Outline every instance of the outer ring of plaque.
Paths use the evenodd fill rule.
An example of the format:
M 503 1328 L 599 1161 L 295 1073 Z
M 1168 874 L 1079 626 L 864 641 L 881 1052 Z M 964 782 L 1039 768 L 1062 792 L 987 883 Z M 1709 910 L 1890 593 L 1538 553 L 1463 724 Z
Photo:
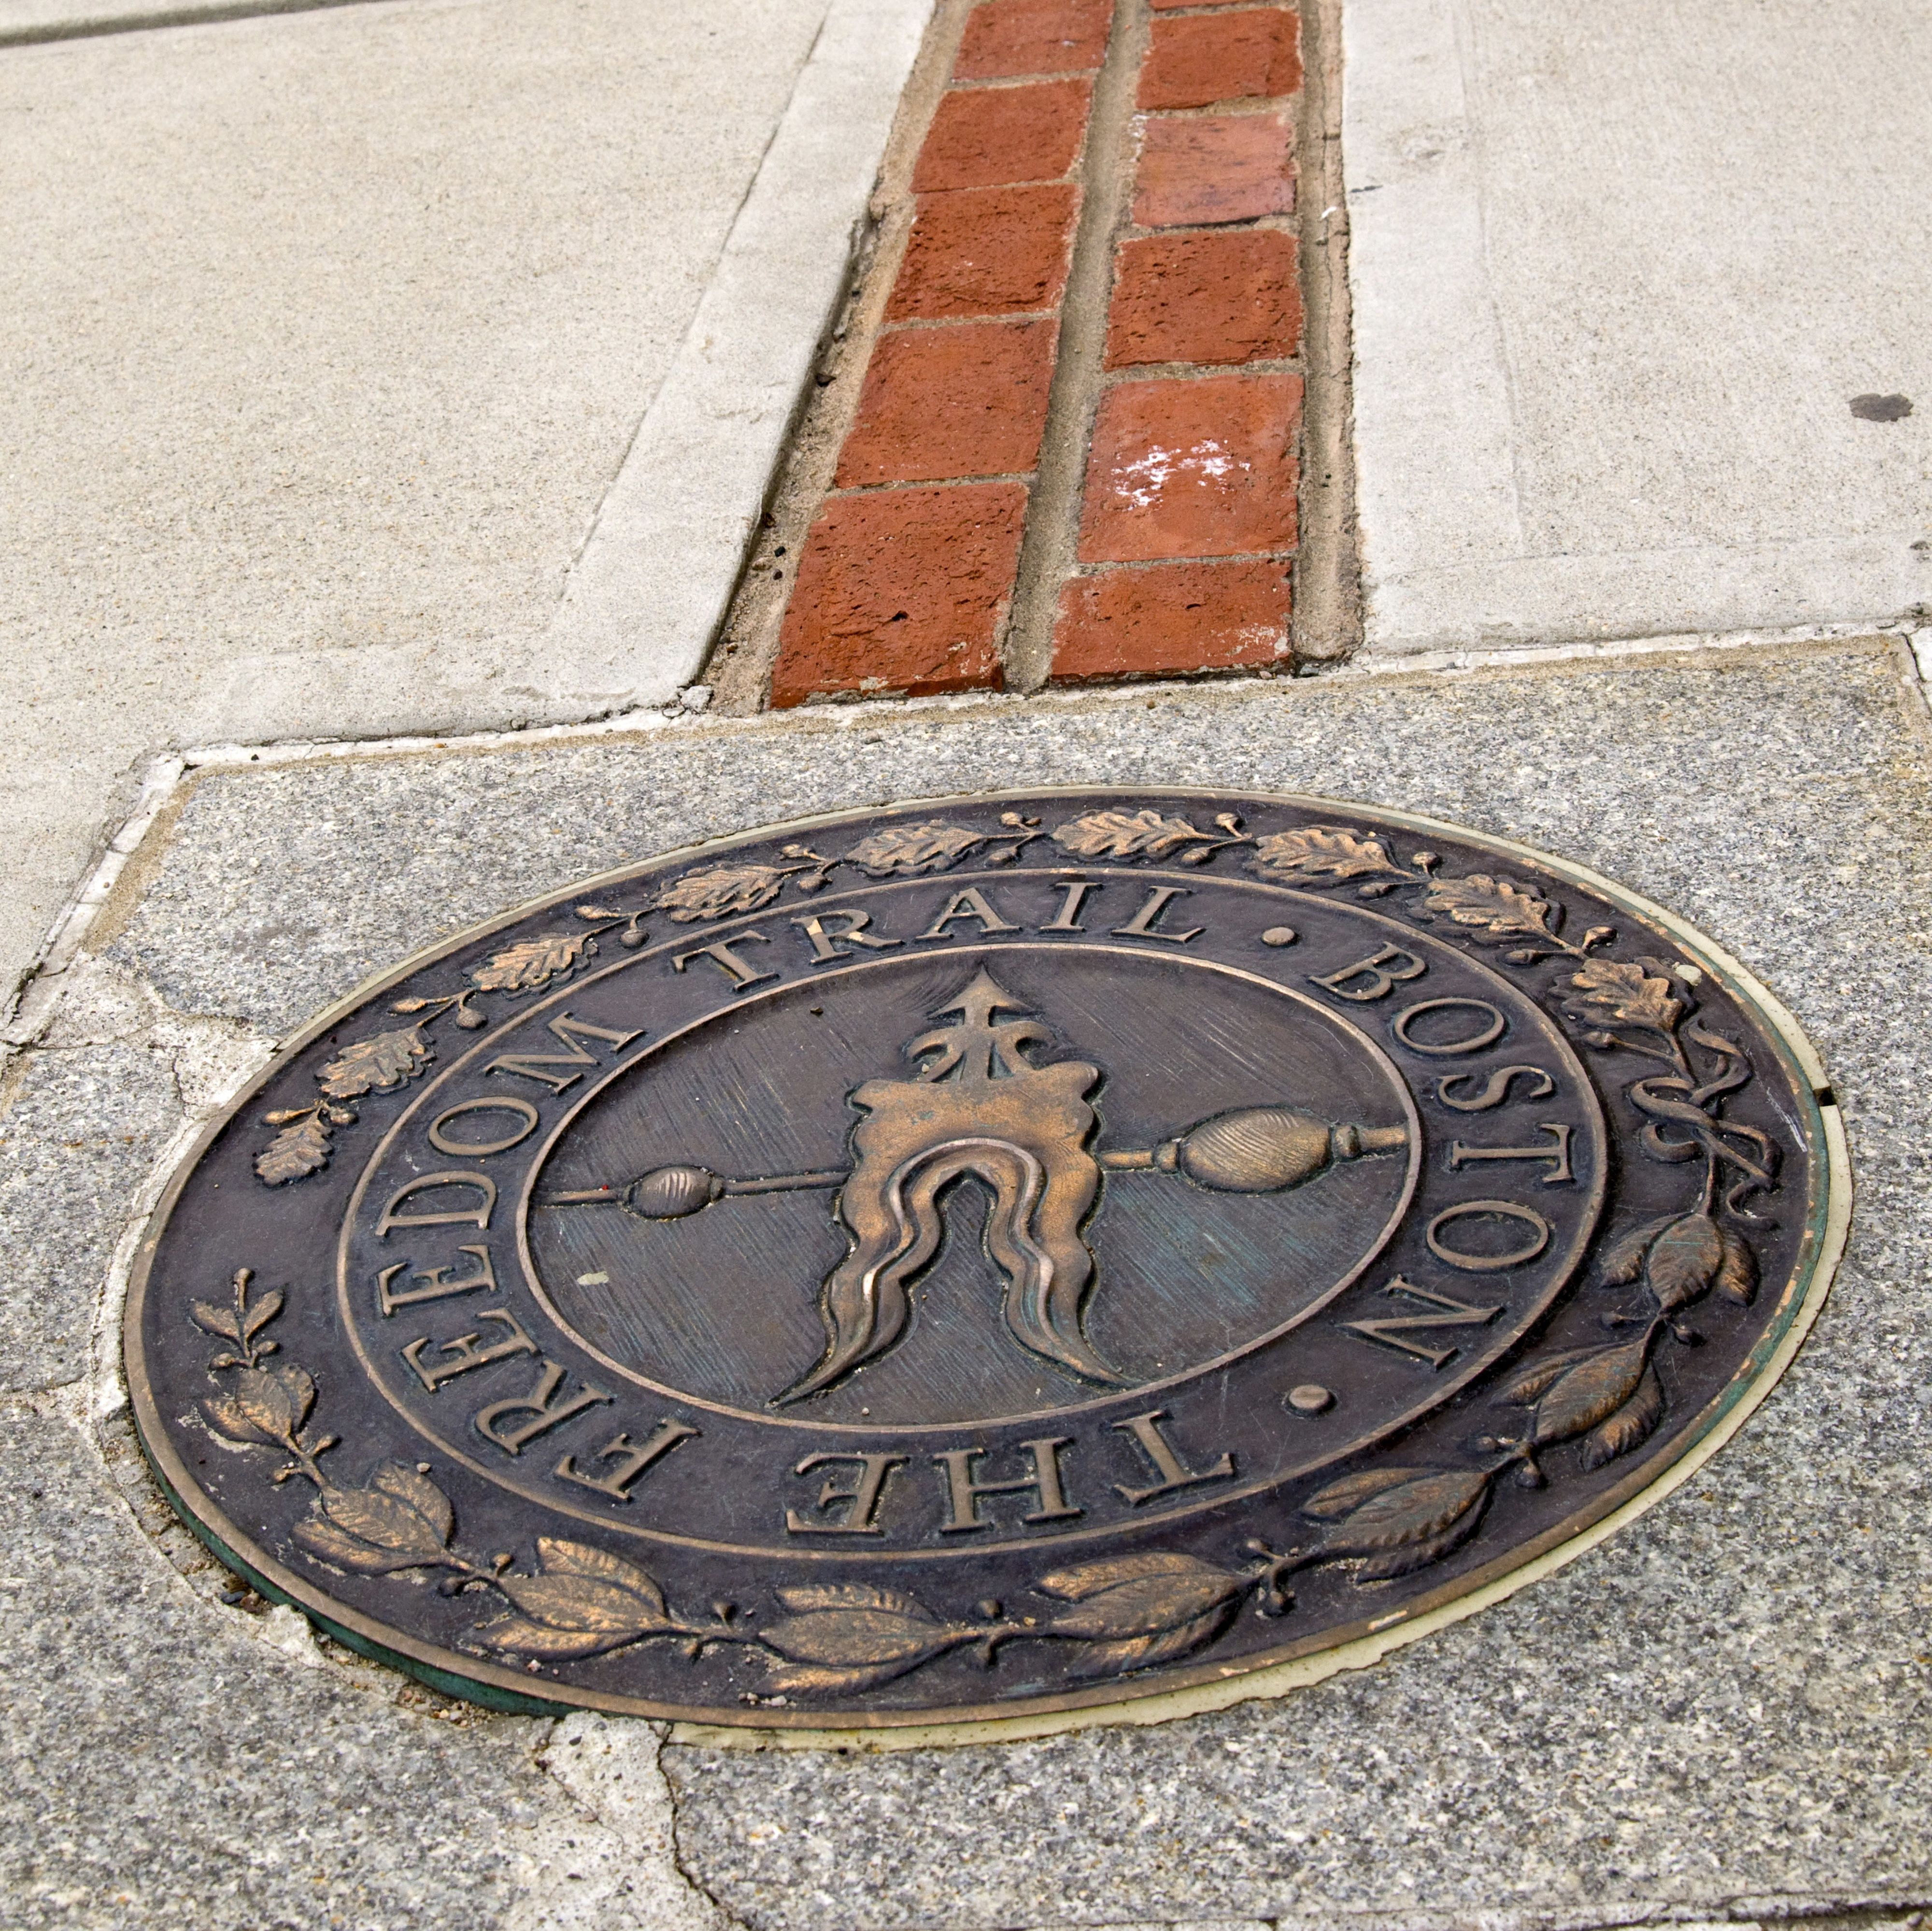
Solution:
M 213 1139 L 287 1061 L 349 1014 L 459 947 L 632 875 L 637 862 L 572 883 L 418 950 L 324 1010 L 289 1038 L 184 1154 L 148 1218 L 131 1268 L 122 1321 L 122 1359 L 138 1441 L 171 1506 L 206 1546 L 272 1602 L 296 1607 L 332 1639 L 452 1695 L 510 1712 L 560 1716 L 582 1707 L 672 1723 L 671 1741 L 752 1748 L 916 1748 L 1021 1740 L 1108 1723 L 1156 1723 L 1285 1692 L 1378 1661 L 1391 1651 L 1498 1602 L 1587 1552 L 1691 1479 L 1736 1434 L 1787 1368 L 1820 1314 L 1846 1245 L 1853 1187 L 1844 1125 L 1820 1059 L 1792 1014 L 1750 972 L 1684 920 L 1591 868 L 1449 821 L 1324 797 L 1239 788 L 1240 796 L 1286 807 L 1346 816 L 1362 810 L 1416 836 L 1455 840 L 1532 866 L 1600 895 L 1680 946 L 1757 1019 L 1790 1080 L 1818 1185 L 1799 1242 L 1800 1259 L 1750 1354 L 1677 1439 L 1688 1444 L 1660 1473 L 1642 1467 L 1550 1529 L 1396 1611 L 1291 1641 L 1231 1676 L 1226 1665 L 1202 1664 L 1139 1692 L 1120 1683 L 1034 1700 L 1020 1713 L 997 1705 L 952 1710 L 872 1712 L 834 1722 L 809 1712 L 762 1709 L 728 1725 L 711 1712 L 574 1689 L 568 1699 L 533 1696 L 526 1674 L 412 1639 L 326 1596 L 207 1504 L 190 1504 L 198 1487 L 166 1433 L 141 1358 L 140 1340 L 151 1269 L 170 1215 Z M 733 847 L 852 821 L 884 809 L 935 809 L 1047 797 L 1074 800 L 1117 797 L 1120 786 L 1036 786 L 988 794 L 954 794 L 819 814 L 656 854 L 651 864 L 716 856 Z M 1230 794 L 1220 788 L 1158 785 L 1162 796 L 1220 800 Z

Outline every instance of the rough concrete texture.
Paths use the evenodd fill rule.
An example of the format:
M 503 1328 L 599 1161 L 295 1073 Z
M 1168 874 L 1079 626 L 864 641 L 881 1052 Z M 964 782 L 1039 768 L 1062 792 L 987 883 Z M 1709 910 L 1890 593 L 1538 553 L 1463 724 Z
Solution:
M 165 1524 L 160 1502 L 116 1489 L 76 1389 L 0 1404 L 0 1513 L 6 1548 L 0 1656 L 10 1686 L 4 1719 L 10 1772 L 0 1788 L 0 1918 L 13 1927 L 146 1926 L 200 1931 L 502 1926 L 507 1931 L 706 1931 L 716 1915 L 677 1874 L 669 1853 L 656 1734 L 640 1724 L 601 1749 L 598 1725 L 480 1716 L 316 1641 L 294 1611 L 222 1601 L 229 1578 Z M 134 1452 L 122 1443 L 118 1458 L 132 1476 Z
M 666 380 L 826 11 L 819 0 L 693 0 L 673 35 L 644 32 L 634 0 L 409 0 L 10 49 L 0 59 L 0 356 L 9 373 L 0 397 L 0 791 L 12 832 L 0 903 L 0 982 L 30 959 L 140 761 L 172 743 L 515 724 L 550 701 L 518 669 L 542 657 L 567 576 L 650 401 Z M 841 206 L 821 271 L 835 283 L 871 176 L 821 191 Z M 797 344 L 758 337 L 764 359 L 808 356 L 818 324 Z M 736 563 L 711 587 L 721 608 Z
M 797 813 L 1008 783 L 1176 781 L 1305 789 L 1446 815 L 1592 864 L 1682 911 L 1762 975 L 1820 1047 L 1846 1111 L 1860 1191 L 1850 1256 L 1812 1341 L 1746 1431 L 1683 1491 L 1555 1578 L 1356 1677 L 1155 1729 L 1106 1729 L 1026 1745 L 862 1756 L 667 1749 L 680 1866 L 734 1917 L 762 1928 L 1082 1926 L 1260 1919 L 1381 1931 L 1556 1931 L 1654 1917 L 1744 1920 L 1932 1902 L 1932 1782 L 1923 1515 L 1932 1403 L 1932 1250 L 1917 1123 L 1930 1065 L 1922 1017 L 1932 984 L 1932 765 L 1922 695 L 1892 646 L 1875 644 L 1443 677 L 1312 680 L 1060 701 L 987 700 L 674 728 L 496 752 L 334 760 L 205 772 L 153 861 L 133 872 L 110 957 L 74 979 L 68 1041 L 110 1032 L 142 981 L 231 1041 L 284 1029 L 364 975 L 485 913 L 631 857 Z M 183 1539 L 129 1460 L 106 1374 L 77 1437 L 78 1385 L 0 1408 L 32 1446 L 0 1461 L 20 1492 L 6 1572 L 32 1585 L 6 1638 L 28 1648 L 9 1717 L 28 1776 L 9 1797 L 22 1922 L 140 1923 L 135 1900 L 206 1896 L 207 1924 L 648 1925 L 708 1908 L 676 1871 L 650 1728 L 448 1714 L 388 1674 L 302 1645 L 281 1620 L 233 1612 L 170 1565 Z M 118 1227 L 132 1181 L 100 1181 L 98 1221 Z M 12 1232 L 38 1208 L 31 1188 L 6 1203 Z
M 129 1197 L 166 1149 L 181 1115 L 180 1097 L 168 1066 L 148 1053 L 116 1044 L 71 1053 L 40 1052 L 10 1068 L 14 1087 L 0 1126 L 0 1389 L 32 1389 L 72 1381 L 85 1371 L 96 1299 L 117 1233 L 99 1210 L 103 1198 Z
M 1346 164 L 1355 337 L 1354 418 L 1370 647 L 1384 652 L 1892 620 L 1932 600 L 1932 345 L 1915 321 L 1932 297 L 1932 185 L 1924 146 L 1900 136 L 1932 113 L 1932 17 L 1914 0 L 1866 0 L 1825 11 L 1797 0 L 1724 0 L 1688 8 L 1662 0 L 1354 0 L 1344 8 Z M 1860 419 L 1851 399 L 1871 392 L 1912 398 L 1915 413 L 1891 422 Z

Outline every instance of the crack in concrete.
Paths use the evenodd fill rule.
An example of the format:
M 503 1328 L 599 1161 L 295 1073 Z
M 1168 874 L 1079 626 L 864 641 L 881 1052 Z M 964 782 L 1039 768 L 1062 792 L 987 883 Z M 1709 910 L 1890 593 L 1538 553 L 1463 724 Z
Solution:
M 730 1931 L 754 1931 L 751 1921 L 737 1914 L 725 1904 L 714 1887 L 700 1875 L 684 1845 L 685 1804 L 674 1780 L 663 1767 L 662 1743 L 658 1766 L 668 1793 L 670 1810 L 670 1844 L 674 1865 L 683 1879 L 710 1905 Z
M 556 1785 L 574 1812 L 598 1834 L 562 1835 L 554 1821 L 532 1830 L 527 1854 L 535 1866 L 531 1882 L 506 1920 L 511 1931 L 616 1931 L 638 1923 L 639 1905 L 652 1931 L 749 1931 L 688 1865 L 678 1837 L 677 1794 L 662 1764 L 665 1725 L 578 1711 L 553 1723 L 530 1754 L 531 1765 Z

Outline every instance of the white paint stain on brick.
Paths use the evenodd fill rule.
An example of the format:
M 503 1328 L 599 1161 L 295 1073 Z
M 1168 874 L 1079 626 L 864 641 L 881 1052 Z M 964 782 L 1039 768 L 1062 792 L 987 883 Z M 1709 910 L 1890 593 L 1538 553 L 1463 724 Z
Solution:
M 1119 467 L 1114 492 L 1137 509 L 1148 509 L 1165 491 L 1169 482 L 1178 476 L 1183 486 L 1192 480 L 1204 486 L 1222 482 L 1239 472 L 1248 472 L 1253 466 L 1244 459 L 1230 455 L 1220 442 L 1207 438 L 1183 450 L 1168 449 L 1156 444 L 1146 454 Z

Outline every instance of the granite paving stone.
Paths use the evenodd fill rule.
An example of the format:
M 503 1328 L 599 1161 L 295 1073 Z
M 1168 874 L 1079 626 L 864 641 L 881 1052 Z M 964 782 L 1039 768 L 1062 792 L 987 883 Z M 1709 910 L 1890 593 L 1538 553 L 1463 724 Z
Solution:
M 1924 1509 L 1932 1392 L 1932 1221 L 1924 1212 L 1922 1095 L 1932 1068 L 1922 1020 L 1932 975 L 1932 806 L 1924 702 L 1895 639 L 1444 676 L 1336 677 L 1015 702 L 990 698 L 676 726 L 529 747 L 206 770 L 107 944 L 116 969 L 143 975 L 176 1010 L 280 1031 L 377 969 L 474 918 L 629 857 L 797 814 L 1005 784 L 1178 782 L 1305 790 L 1441 815 L 1594 866 L 1684 914 L 1764 977 L 1820 1047 L 1845 1110 L 1860 1191 L 1850 1254 L 1814 1337 L 1744 1433 L 1682 1491 L 1553 1578 L 1366 1671 L 1288 1696 L 1154 1728 L 1104 1728 L 1024 1744 L 874 1754 L 723 1751 L 674 1737 L 668 1750 L 682 1868 L 728 1912 L 760 1929 L 1144 1924 L 1246 1919 L 1394 1930 L 1551 1931 L 1654 1918 L 1768 1921 L 1807 1912 L 1916 1909 L 1932 1899 L 1932 1594 Z M 50 1742 L 41 1760 L 50 1788 L 87 1788 L 88 1772 Z M 236 1681 L 283 1670 L 267 1651 L 241 1651 Z M 476 1717 L 480 1737 L 523 1737 L 519 1719 Z M 103 1790 L 104 1817 L 146 1800 Z
M 6 1614 L 0 1625 L 8 1775 L 0 1779 L 0 1920 L 9 1926 L 148 1925 L 224 1931 L 343 1925 L 362 1931 L 493 1922 L 514 1863 L 512 1827 L 530 1819 L 545 1794 L 526 1758 L 533 1719 L 474 1721 L 400 1709 L 319 1665 L 306 1668 L 255 1638 L 245 1614 L 202 1601 L 138 1533 L 80 1431 L 51 1404 L 0 1407 L 0 1520 L 4 1522 Z
M 116 1044 L 83 1050 L 40 1051 L 9 1068 L 0 1125 L 0 1391 L 37 1389 L 74 1380 L 85 1371 L 94 1302 L 119 1229 L 103 1203 L 131 1195 L 160 1156 L 182 1113 L 178 1090 L 166 1059 L 136 1047 Z

